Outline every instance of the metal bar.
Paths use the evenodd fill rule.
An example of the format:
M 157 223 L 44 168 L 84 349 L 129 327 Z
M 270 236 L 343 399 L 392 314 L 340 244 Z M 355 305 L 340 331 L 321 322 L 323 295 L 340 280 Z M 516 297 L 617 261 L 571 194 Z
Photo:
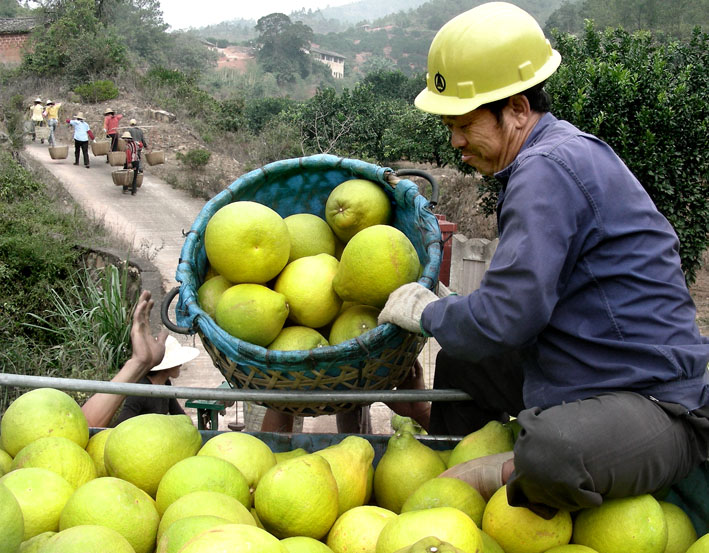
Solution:
M 363 403 L 405 401 L 464 401 L 472 399 L 468 394 L 460 390 L 449 389 L 427 390 L 406 390 L 312 391 L 225 389 L 169 386 L 145 384 L 121 383 L 0 373 L 0 386 L 14 386 L 24 388 L 39 388 L 48 387 L 68 391 L 94 393 L 107 393 L 119 395 L 227 401 L 254 401 L 278 404 L 333 403 Z

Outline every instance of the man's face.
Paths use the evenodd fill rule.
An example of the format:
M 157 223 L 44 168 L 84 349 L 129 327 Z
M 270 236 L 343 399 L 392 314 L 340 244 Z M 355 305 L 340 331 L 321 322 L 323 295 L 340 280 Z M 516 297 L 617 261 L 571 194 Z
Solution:
M 442 121 L 448 128 L 451 134 L 451 146 L 461 150 L 463 162 L 473 167 L 483 175 L 491 175 L 507 166 L 513 159 L 509 159 L 510 149 L 510 140 L 514 129 L 505 119 L 505 110 L 503 110 L 500 123 L 490 110 L 483 108 L 479 108 L 466 114 L 457 116 L 443 116 Z

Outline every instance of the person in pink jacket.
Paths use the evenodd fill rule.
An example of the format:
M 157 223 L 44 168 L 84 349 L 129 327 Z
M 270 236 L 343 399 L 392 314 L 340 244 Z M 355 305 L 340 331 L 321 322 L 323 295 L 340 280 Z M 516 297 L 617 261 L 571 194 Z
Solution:
M 119 123 L 123 116 L 122 114 L 116 114 L 113 109 L 107 108 L 104 112 L 104 131 L 111 140 L 111 151 L 117 151 L 118 147 L 118 129 Z M 106 163 L 110 162 L 107 155 Z

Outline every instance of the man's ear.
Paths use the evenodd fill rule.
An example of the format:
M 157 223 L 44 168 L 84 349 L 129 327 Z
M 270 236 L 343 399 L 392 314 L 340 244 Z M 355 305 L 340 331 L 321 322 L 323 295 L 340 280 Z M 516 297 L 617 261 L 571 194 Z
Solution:
M 509 117 L 510 117 L 516 122 L 516 126 L 523 127 L 527 122 L 532 112 L 528 98 L 522 94 L 517 94 L 510 97 L 507 104 L 504 109 Z

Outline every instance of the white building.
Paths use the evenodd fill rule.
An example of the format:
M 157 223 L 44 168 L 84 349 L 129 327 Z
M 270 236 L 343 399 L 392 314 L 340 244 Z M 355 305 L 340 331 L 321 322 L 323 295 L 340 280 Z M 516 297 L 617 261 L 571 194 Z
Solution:
M 337 53 L 320 49 L 320 48 L 311 45 L 310 52 L 315 59 L 329 66 L 331 70 L 331 73 L 334 78 L 344 78 L 344 67 L 345 57 Z

